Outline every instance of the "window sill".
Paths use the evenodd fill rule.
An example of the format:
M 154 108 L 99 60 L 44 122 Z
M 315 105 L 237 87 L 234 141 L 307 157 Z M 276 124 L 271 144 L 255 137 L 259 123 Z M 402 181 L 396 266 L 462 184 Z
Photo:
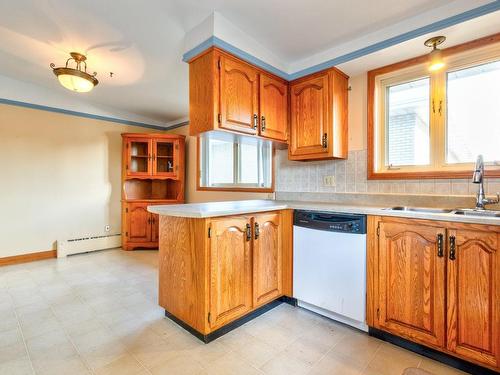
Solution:
M 236 192 L 244 192 L 265 193 L 273 193 L 274 191 L 274 187 L 266 188 L 254 188 L 246 187 L 248 188 L 242 187 L 202 187 L 198 186 L 196 191 L 215 191 Z
M 386 172 L 377 172 L 369 171 L 367 178 L 369 180 L 404 180 L 427 179 L 458 179 L 471 178 L 473 171 L 471 170 L 428 171 L 420 171 L 406 172 L 402 171 Z M 500 169 L 496 170 L 485 170 L 485 178 L 500 177 Z

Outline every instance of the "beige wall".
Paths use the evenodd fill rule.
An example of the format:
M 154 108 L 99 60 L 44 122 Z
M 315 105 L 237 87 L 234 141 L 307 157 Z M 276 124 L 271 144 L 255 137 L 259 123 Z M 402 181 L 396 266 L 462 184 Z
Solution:
M 186 135 L 186 203 L 198 202 L 219 201 L 235 200 L 254 199 L 263 199 L 272 198 L 274 194 L 260 193 L 234 192 L 210 191 L 196 191 L 196 178 L 197 170 L 196 159 L 197 155 L 196 150 L 196 137 L 190 136 L 188 135 L 189 129 L 188 125 L 170 131 L 170 133 Z
M 121 137 L 121 132 L 147 132 L 151 129 L 121 125 L 114 123 L 0 104 L 0 164 L 1 168 L 0 199 L 1 214 L 0 219 L 0 257 L 43 251 L 54 249 L 56 240 L 106 234 L 105 225 L 111 225 L 110 233 L 120 233 Z
M 351 88 L 349 92 L 349 108 L 348 113 L 349 135 L 349 151 L 364 150 L 367 148 L 367 73 L 349 78 L 349 84 Z

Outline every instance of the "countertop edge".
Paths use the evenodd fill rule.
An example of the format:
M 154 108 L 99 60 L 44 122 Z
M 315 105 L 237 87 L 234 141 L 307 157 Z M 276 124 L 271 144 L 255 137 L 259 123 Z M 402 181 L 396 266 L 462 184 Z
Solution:
M 247 203 L 252 201 L 217 202 L 183 205 L 166 205 L 148 206 L 148 211 L 159 215 L 190 218 L 206 218 L 237 215 L 291 209 L 345 213 L 408 218 L 439 221 L 500 226 L 500 218 L 473 217 L 469 216 L 458 215 L 450 213 L 433 213 L 390 211 L 386 207 L 342 205 L 333 203 L 323 202 L 281 201 L 275 201 L 265 200 L 260 202 L 267 202 L 263 206 L 226 208 L 217 209 L 206 207 L 219 204 L 228 206 L 232 203 L 239 205 Z M 269 202 L 277 202 L 272 204 Z

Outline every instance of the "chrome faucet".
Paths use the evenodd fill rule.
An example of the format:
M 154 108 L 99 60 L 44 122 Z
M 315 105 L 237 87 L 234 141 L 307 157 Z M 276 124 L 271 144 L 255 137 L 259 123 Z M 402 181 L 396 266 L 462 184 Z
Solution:
M 484 163 L 482 155 L 478 155 L 475 166 L 472 179 L 472 183 L 479 184 L 478 192 L 476 196 L 476 205 L 475 210 L 485 210 L 485 205 L 490 204 L 496 204 L 500 202 L 500 194 L 497 192 L 497 199 L 490 199 L 485 196 L 483 180 L 484 178 Z

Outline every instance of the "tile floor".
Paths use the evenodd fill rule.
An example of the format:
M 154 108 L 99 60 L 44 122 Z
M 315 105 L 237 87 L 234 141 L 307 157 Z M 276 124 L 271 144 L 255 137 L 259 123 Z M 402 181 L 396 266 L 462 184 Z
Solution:
M 122 252 L 119 249 L 0 268 L 0 375 L 38 374 L 43 375 L 117 374 L 124 375 L 190 374 L 243 375 L 287 374 L 400 375 L 406 367 L 419 367 L 437 375 L 456 374 L 460 372 L 363 334 L 301 309 L 284 304 L 209 344 L 205 345 L 164 317 L 163 311 L 157 304 L 157 251 Z

